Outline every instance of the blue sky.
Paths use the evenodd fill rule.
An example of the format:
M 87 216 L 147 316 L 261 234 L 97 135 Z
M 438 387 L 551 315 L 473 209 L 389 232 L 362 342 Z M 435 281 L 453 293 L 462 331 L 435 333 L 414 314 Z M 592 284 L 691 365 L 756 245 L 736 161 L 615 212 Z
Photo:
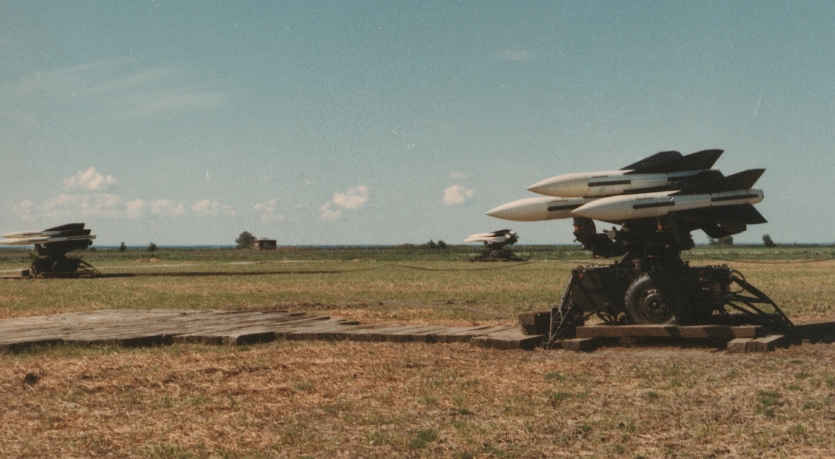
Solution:
M 835 242 L 835 208 L 829 200 L 835 175 L 835 4 L 826 2 L 288 2 L 2 2 L 0 9 L 0 233 L 85 221 L 98 236 L 97 245 L 231 244 L 244 229 L 282 244 L 400 244 L 442 240 L 459 244 L 468 234 L 511 227 L 520 234 L 520 243 L 572 243 L 571 221 L 521 223 L 495 220 L 483 214 L 497 205 L 533 195 L 524 188 L 542 179 L 563 173 L 616 169 L 661 150 L 697 151 L 716 147 L 726 151 L 715 167 L 728 174 L 751 168 L 767 168 L 758 184 L 767 197 L 757 207 L 770 223 L 752 226 L 734 239 L 758 244 L 767 232 L 777 242 Z M 707 237 L 697 230 L 694 240 L 706 243 Z

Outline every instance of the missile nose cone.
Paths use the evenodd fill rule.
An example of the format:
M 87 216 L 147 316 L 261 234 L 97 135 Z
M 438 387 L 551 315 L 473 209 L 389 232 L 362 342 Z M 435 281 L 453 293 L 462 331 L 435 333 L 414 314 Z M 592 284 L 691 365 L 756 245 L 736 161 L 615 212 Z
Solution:
M 536 183 L 528 187 L 527 190 L 536 193 L 548 196 L 569 197 L 581 197 L 586 196 L 589 190 L 589 184 L 588 175 L 584 173 L 567 174 L 549 178 Z
M 486 212 L 486 215 L 496 218 L 510 220 L 515 220 L 515 217 L 520 213 L 518 207 L 515 203 L 508 203 L 496 207 Z
M 527 191 L 549 196 L 552 195 L 555 181 L 556 181 L 557 177 L 554 177 L 540 181 L 528 187 Z
M 549 198 L 529 198 L 515 201 L 498 206 L 488 211 L 486 215 L 496 218 L 515 221 L 534 221 L 547 219 L 547 206 L 546 202 Z

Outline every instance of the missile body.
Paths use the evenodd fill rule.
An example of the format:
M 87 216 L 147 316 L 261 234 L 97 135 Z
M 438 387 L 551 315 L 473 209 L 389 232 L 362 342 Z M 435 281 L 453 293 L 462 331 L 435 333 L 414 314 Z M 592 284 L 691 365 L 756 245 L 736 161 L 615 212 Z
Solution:
M 683 156 L 678 151 L 663 151 L 618 170 L 565 174 L 540 181 L 526 188 L 530 191 L 543 195 L 563 197 L 602 197 L 623 194 L 645 193 L 668 190 L 676 187 L 677 183 L 710 169 L 722 153 L 722 150 L 705 150 Z
M 698 170 L 664 173 L 636 174 L 629 174 L 630 171 L 618 170 L 587 173 L 575 173 L 561 175 L 540 181 L 527 188 L 528 191 L 548 196 L 569 197 L 603 197 L 629 193 L 636 193 L 651 192 L 670 188 L 680 181 L 693 176 L 703 171 Z
M 566 198 L 544 197 L 536 197 L 518 200 L 498 206 L 487 212 L 487 215 L 497 218 L 515 221 L 537 221 L 568 218 L 572 217 L 572 211 L 595 200 L 591 198 Z
M 501 243 L 513 244 L 518 241 L 518 236 L 515 231 L 509 230 L 501 230 L 493 232 L 473 234 L 467 237 L 463 242 L 476 243 L 480 242 L 486 245 Z
M 671 213 L 713 207 L 723 207 L 757 203 L 763 201 L 764 193 L 758 189 L 742 189 L 738 190 L 698 194 L 679 194 L 675 191 L 615 196 L 597 199 L 578 208 L 572 212 L 572 216 L 576 216 L 616 223 L 636 219 L 658 217 Z
M 41 236 L 25 237 L 7 238 L 3 240 L 0 240 L 0 244 L 5 245 L 24 245 L 41 244 L 91 240 L 97 237 L 94 235 L 82 235 L 80 236 Z

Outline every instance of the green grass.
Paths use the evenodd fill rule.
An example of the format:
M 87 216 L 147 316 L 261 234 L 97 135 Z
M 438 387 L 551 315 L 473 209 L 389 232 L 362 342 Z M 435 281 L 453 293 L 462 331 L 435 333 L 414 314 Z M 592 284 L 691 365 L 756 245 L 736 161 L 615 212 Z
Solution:
M 468 261 L 480 248 L 469 246 L 450 246 L 446 249 L 431 249 L 420 246 L 389 246 L 383 247 L 291 248 L 260 252 L 234 249 L 159 249 L 153 261 L 146 250 L 100 250 L 83 252 L 82 256 L 106 276 L 130 275 L 136 277 L 109 277 L 94 279 L 6 280 L 0 298 L 0 317 L 95 309 L 212 309 L 279 308 L 387 321 L 434 320 L 465 323 L 475 321 L 515 321 L 518 313 L 546 309 L 559 301 L 571 269 L 580 264 L 609 261 L 592 259 L 577 246 L 518 246 L 514 250 L 530 262 L 474 263 Z M 822 315 L 829 311 L 835 297 L 835 272 L 828 262 L 814 262 L 817 255 L 834 253 L 832 246 L 783 246 L 768 250 L 760 246 L 736 247 L 700 246 L 683 254 L 695 264 L 717 264 L 719 260 L 736 260 L 727 263 L 742 272 L 750 282 L 771 296 L 789 315 Z M 0 270 L 9 273 L 28 267 L 29 250 L 0 250 Z

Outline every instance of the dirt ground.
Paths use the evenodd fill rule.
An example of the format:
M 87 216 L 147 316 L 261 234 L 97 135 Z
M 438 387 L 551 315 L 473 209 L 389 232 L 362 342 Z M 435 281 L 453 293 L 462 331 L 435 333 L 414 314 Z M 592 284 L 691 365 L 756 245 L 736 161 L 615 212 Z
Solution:
M 235 458 L 254 457 L 449 457 L 453 458 L 604 457 L 644 458 L 831 457 L 835 454 L 835 347 L 823 344 L 798 346 L 765 354 L 734 354 L 708 349 L 606 347 L 588 355 L 554 350 L 496 351 L 459 344 L 376 343 L 281 341 L 238 348 L 185 345 L 144 349 L 63 347 L 0 355 L 0 404 L 4 416 L 0 428 L 0 457 L 67 457 Z

